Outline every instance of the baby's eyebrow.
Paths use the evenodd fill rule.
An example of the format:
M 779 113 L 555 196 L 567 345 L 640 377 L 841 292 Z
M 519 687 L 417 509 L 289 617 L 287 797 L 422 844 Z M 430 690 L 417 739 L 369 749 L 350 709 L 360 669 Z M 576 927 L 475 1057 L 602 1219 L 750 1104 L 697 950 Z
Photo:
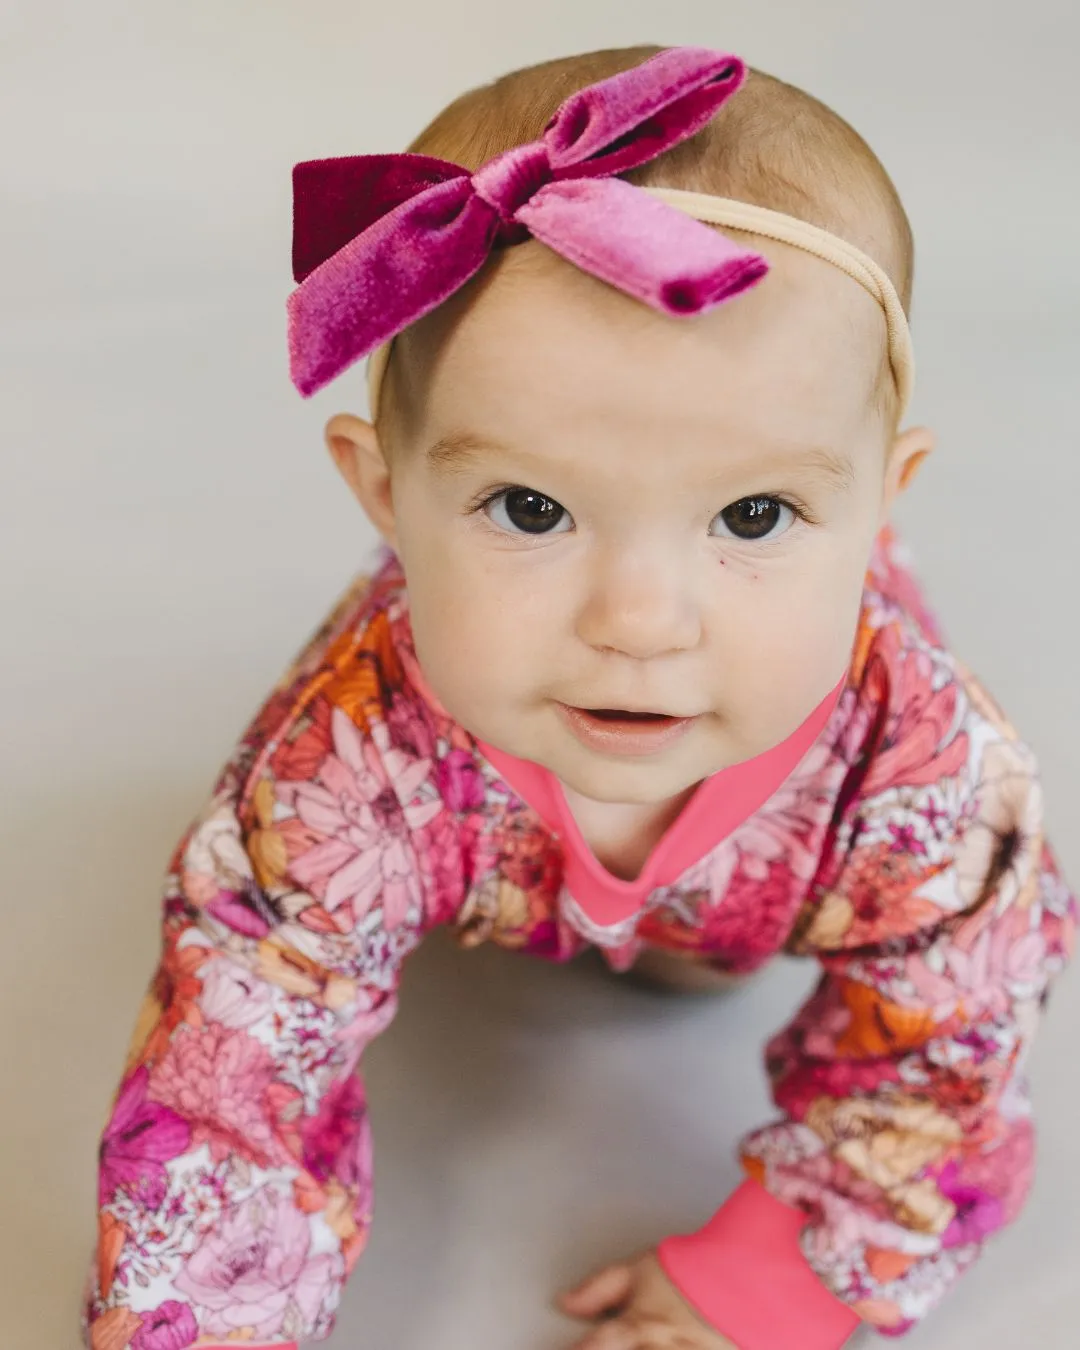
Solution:
M 437 475 L 448 477 L 466 470 L 478 459 L 495 456 L 513 454 L 510 449 L 492 438 L 479 436 L 469 431 L 453 431 L 441 437 L 427 449 L 425 457 L 428 464 Z
M 427 449 L 425 459 L 435 474 L 446 478 L 464 472 L 478 460 L 491 457 L 506 456 L 518 459 L 531 459 L 528 454 L 514 450 L 493 438 L 463 430 L 448 432 Z M 797 471 L 821 478 L 838 491 L 846 491 L 853 486 L 855 478 L 854 466 L 846 454 L 824 446 L 796 446 L 775 455 L 762 455 L 759 468 Z
M 776 460 L 777 465 L 801 469 L 825 480 L 838 491 L 849 490 L 854 484 L 856 475 L 853 463 L 846 454 L 827 447 L 804 448 Z

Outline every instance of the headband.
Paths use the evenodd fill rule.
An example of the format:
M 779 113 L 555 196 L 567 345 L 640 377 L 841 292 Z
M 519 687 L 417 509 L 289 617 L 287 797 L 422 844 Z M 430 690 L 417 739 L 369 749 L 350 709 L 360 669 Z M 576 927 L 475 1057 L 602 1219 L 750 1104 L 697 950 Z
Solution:
M 914 364 L 908 319 L 890 278 L 873 259 L 838 236 L 783 213 L 729 198 L 663 187 L 639 187 L 615 176 L 650 160 L 699 131 L 746 79 L 747 67 L 739 58 L 703 48 L 675 47 L 574 94 L 560 106 L 540 140 L 505 150 L 474 172 L 443 159 L 407 153 L 346 157 L 299 162 L 293 168 L 293 277 L 299 284 L 287 300 L 290 378 L 306 398 L 369 353 L 368 384 L 373 419 L 393 337 L 441 304 L 478 272 L 493 250 L 534 237 L 577 266 L 665 314 L 677 317 L 705 312 L 759 283 L 769 270 L 767 260 L 706 225 L 725 225 L 801 248 L 839 267 L 878 300 L 886 320 L 890 362 L 903 414 L 912 393 Z

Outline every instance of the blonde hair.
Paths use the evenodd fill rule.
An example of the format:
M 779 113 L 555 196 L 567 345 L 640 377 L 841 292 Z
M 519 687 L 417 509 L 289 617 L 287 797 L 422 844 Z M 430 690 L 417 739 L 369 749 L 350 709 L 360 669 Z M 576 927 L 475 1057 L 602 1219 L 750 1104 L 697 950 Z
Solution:
M 790 215 L 842 237 L 877 261 L 893 282 L 906 314 L 910 316 L 915 247 L 911 226 L 895 186 L 870 146 L 845 120 L 809 93 L 751 67 L 747 81 L 698 134 L 621 177 L 637 185 L 671 187 L 738 199 Z M 559 105 L 580 89 L 640 64 L 666 48 L 652 44 L 569 55 L 511 71 L 454 99 L 409 143 L 408 151 L 446 159 L 473 170 L 505 150 L 540 138 Z M 377 418 L 381 444 L 387 449 L 401 420 L 403 398 L 396 369 L 401 363 L 390 356 Z M 887 348 L 883 348 L 873 396 L 894 429 L 900 411 Z M 408 341 L 408 330 L 395 340 L 395 353 Z

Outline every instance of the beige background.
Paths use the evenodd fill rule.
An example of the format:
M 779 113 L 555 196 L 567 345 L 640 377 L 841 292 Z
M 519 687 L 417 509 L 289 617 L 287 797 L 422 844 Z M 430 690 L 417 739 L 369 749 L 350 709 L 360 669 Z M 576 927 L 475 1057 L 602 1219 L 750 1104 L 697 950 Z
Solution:
M 4 1344 L 14 1350 L 74 1350 L 77 1296 L 92 1235 L 95 1144 L 157 944 L 157 894 L 167 856 L 249 714 L 367 552 L 372 536 L 333 474 L 320 437 L 328 413 L 365 404 L 360 368 L 306 404 L 286 380 L 283 303 L 289 288 L 289 170 L 295 159 L 398 148 L 463 87 L 548 55 L 640 41 L 721 45 L 823 97 L 865 134 L 892 171 L 916 225 L 920 249 L 915 328 L 921 378 L 913 415 L 941 430 L 941 453 L 904 508 L 903 522 L 954 642 L 1006 705 L 1042 758 L 1052 827 L 1071 877 L 1080 881 L 1076 376 L 1080 298 L 1076 249 L 1079 19 L 1071 0 L 996 6 L 971 0 L 671 0 L 419 1 L 179 0 L 121 4 L 98 0 L 7 0 L 0 11 L 0 454 L 2 941 L 0 945 L 0 1285 Z M 733 1142 L 766 1111 L 756 1045 L 784 1016 L 812 972 L 785 965 L 730 1001 L 663 1000 L 619 985 L 584 964 L 563 970 L 489 951 L 465 956 L 433 941 L 408 967 L 402 1015 L 367 1060 L 377 1151 L 378 1223 L 345 1302 L 333 1346 L 372 1350 L 561 1350 L 572 1329 L 545 1306 L 557 1284 L 706 1216 L 734 1182 Z M 909 1345 L 920 1350 L 1075 1346 L 1080 1225 L 1078 979 L 1061 987 L 1035 1062 L 1043 1167 L 1028 1214 Z

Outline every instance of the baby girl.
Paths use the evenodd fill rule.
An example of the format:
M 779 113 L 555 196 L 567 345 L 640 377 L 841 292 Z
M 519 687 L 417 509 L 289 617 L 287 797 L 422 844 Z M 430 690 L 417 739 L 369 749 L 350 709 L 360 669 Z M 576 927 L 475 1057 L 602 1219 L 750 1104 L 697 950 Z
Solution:
M 312 161 L 296 166 L 290 372 L 306 396 L 368 354 L 371 416 L 334 415 L 325 436 L 339 470 L 386 544 L 295 659 L 243 735 L 167 870 L 161 949 L 101 1143 L 99 1241 L 85 1295 L 85 1343 L 96 1350 L 299 1345 L 324 1339 L 371 1228 L 370 1135 L 359 1061 L 394 1016 L 403 961 L 438 924 L 469 948 L 485 941 L 560 963 L 594 948 L 613 969 L 694 986 L 745 976 L 784 951 L 819 963 L 817 988 L 765 1050 L 776 1114 L 742 1142 L 743 1181 L 702 1229 L 626 1254 L 559 1297 L 582 1350 L 836 1350 L 862 1325 L 897 1336 L 921 1320 L 1023 1206 L 1035 1160 L 1025 1066 L 1042 1007 L 1071 950 L 1078 912 L 1044 837 L 1036 765 L 1004 713 L 946 645 L 887 523 L 891 506 L 934 444 L 927 428 L 901 428 L 911 389 L 912 232 L 891 180 L 862 138 L 819 101 L 721 51 L 640 46 L 549 61 L 460 96 L 403 153 Z

